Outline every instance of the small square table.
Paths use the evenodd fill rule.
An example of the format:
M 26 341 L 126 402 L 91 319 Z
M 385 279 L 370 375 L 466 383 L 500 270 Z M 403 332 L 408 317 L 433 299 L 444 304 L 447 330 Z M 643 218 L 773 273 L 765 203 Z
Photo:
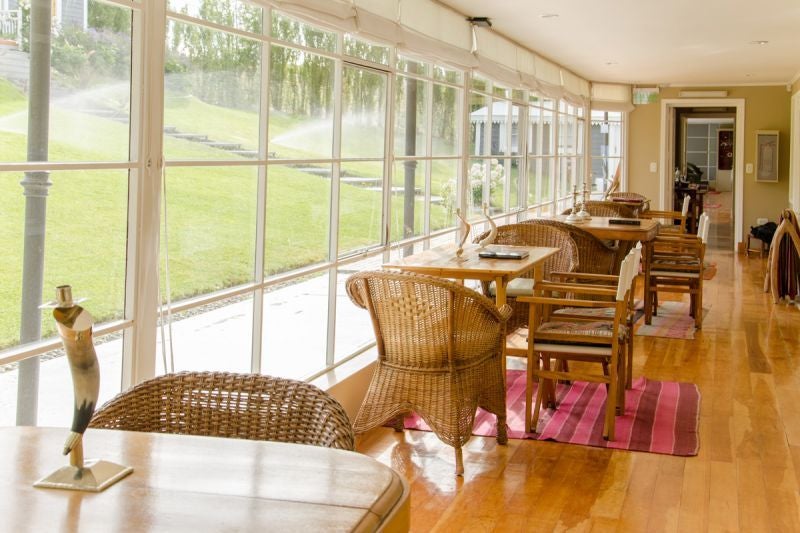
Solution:
M 558 252 L 559 248 L 545 247 L 513 246 L 502 245 L 502 248 L 529 252 L 528 256 L 521 259 L 509 259 L 483 258 L 479 256 L 480 249 L 477 244 L 466 244 L 460 258 L 456 254 L 457 247 L 454 243 L 439 246 L 383 264 L 384 268 L 418 273 L 459 280 L 471 279 L 483 281 L 495 281 L 495 298 L 498 308 L 506 303 L 506 287 L 512 279 L 523 275 L 532 269 L 534 281 L 543 279 L 543 264 L 546 259 Z

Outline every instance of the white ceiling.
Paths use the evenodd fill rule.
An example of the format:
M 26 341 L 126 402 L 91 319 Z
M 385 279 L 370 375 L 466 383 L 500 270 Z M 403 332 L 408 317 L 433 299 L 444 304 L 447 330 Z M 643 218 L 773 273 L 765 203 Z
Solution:
M 490 16 L 495 31 L 565 67 L 588 80 L 646 85 L 712 85 L 789 83 L 800 73 L 800 0 L 609 0 L 603 1 L 581 0 L 439 0 L 467 16 Z M 749 43 L 762 40 L 770 41 L 763 45 Z M 543 18 L 544 14 L 557 14 L 557 17 Z

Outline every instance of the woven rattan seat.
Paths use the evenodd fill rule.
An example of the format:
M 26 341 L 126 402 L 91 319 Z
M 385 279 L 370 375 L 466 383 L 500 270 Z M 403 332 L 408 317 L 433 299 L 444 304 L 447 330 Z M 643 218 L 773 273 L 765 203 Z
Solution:
M 524 224 L 531 224 L 549 226 L 566 231 L 576 244 L 578 253 L 578 265 L 575 271 L 584 273 L 603 274 L 611 274 L 614 270 L 617 253 L 616 248 L 610 246 L 587 231 L 575 225 L 548 219 L 530 219 L 522 222 Z
M 471 438 L 477 406 L 497 416 L 497 442 L 504 445 L 507 441 L 505 383 L 502 360 L 507 320 L 511 312 L 508 306 L 497 308 L 494 302 L 473 290 L 445 279 L 417 274 L 380 271 L 353 274 L 346 282 L 347 291 L 355 305 L 369 310 L 377 343 L 378 360 L 367 392 L 354 423 L 356 434 L 395 420 L 395 429 L 402 431 L 403 417 L 410 412 L 418 414 L 442 441 L 455 448 L 457 474 L 463 474 L 462 445 Z
M 498 226 L 494 244 L 501 245 L 537 246 L 560 248 L 560 252 L 548 258 L 543 264 L 543 275 L 546 280 L 551 272 L 572 272 L 579 268 L 579 252 L 578 247 L 568 232 L 552 225 L 520 223 Z M 519 304 L 510 290 L 506 301 L 512 308 L 514 313 L 509 321 L 508 327 L 510 331 L 527 324 L 528 312 L 528 304 Z M 491 296 L 493 289 L 490 282 L 482 282 L 483 294 Z M 488 235 L 488 231 L 474 238 L 474 242 L 478 242 Z M 534 272 L 529 272 L 528 277 L 532 277 Z M 530 290 L 527 295 L 533 294 Z
M 313 385 L 305 382 L 256 374 L 240 374 L 221 372 L 181 372 L 156 377 L 145 381 L 118 395 L 100 408 L 93 416 L 90 427 L 99 428 L 288 442 L 350 450 L 354 450 L 354 434 L 347 415 L 342 406 L 332 396 Z

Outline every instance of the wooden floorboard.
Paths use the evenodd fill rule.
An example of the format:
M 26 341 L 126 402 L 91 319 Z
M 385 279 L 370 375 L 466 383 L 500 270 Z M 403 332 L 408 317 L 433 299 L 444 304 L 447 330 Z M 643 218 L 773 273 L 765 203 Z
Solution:
M 357 449 L 400 471 L 411 486 L 411 531 L 673 531 L 800 531 L 800 309 L 773 301 L 763 290 L 765 259 L 736 255 L 728 251 L 710 250 L 706 258 L 717 264 L 717 277 L 705 283 L 704 306 L 710 308 L 702 328 L 692 341 L 636 336 L 634 374 L 654 379 L 694 382 L 701 390 L 700 449 L 696 457 L 676 457 L 525 440 L 510 440 L 508 446 L 500 446 L 491 438 L 473 437 L 464 449 L 465 476 L 454 476 L 454 451 L 430 433 L 379 428 L 358 437 Z

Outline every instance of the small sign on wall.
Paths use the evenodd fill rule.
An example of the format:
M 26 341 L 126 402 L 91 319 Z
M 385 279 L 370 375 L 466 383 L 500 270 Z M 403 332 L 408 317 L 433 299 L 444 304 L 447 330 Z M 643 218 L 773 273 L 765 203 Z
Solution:
M 761 182 L 778 182 L 779 175 L 778 172 L 779 159 L 778 155 L 779 151 L 779 131 L 775 130 L 758 130 L 756 133 L 756 153 L 755 180 Z

